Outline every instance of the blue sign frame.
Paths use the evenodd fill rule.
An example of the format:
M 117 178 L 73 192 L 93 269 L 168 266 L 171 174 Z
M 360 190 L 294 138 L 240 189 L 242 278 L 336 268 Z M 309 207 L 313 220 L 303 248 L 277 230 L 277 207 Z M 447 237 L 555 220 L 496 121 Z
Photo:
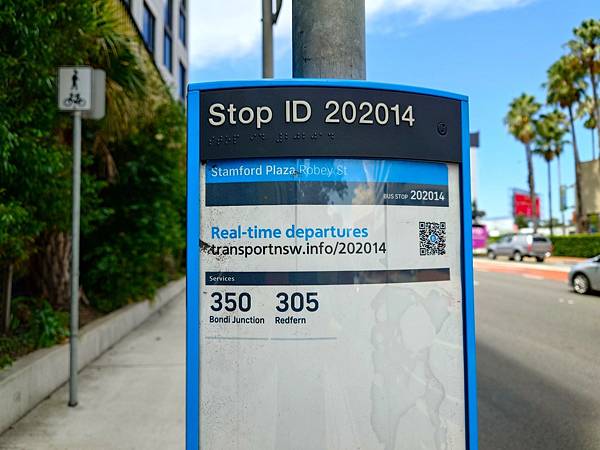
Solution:
M 200 327 L 199 305 L 200 295 L 199 275 L 200 271 L 200 181 L 200 91 L 252 87 L 286 87 L 309 86 L 342 87 L 396 91 L 440 97 L 459 101 L 461 106 L 461 120 L 462 160 L 459 165 L 461 200 L 461 265 L 463 300 L 463 343 L 466 353 L 464 360 L 465 370 L 465 409 L 466 449 L 471 450 L 478 450 L 478 442 L 476 378 L 474 292 L 473 284 L 470 171 L 470 150 L 468 98 L 462 95 L 424 88 L 363 81 L 308 79 L 297 79 L 293 80 L 264 80 L 193 83 L 188 86 L 187 110 L 187 267 L 186 290 L 187 294 L 186 349 L 186 450 L 199 450 L 200 432 L 199 414 L 200 410 L 200 351 L 199 347 Z

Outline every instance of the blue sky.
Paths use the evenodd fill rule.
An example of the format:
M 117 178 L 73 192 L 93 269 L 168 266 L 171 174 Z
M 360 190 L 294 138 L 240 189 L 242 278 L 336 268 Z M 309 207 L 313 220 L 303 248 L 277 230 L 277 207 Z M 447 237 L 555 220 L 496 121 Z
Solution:
M 530 92 L 543 101 L 545 93 L 541 85 L 545 80 L 546 70 L 564 51 L 563 45 L 571 36 L 572 28 L 585 19 L 600 16 L 600 1 L 591 0 L 367 0 L 367 80 L 428 87 L 461 93 L 469 96 L 471 129 L 481 131 L 481 147 L 478 153 L 478 204 L 490 218 L 510 215 L 510 191 L 513 187 L 526 189 L 526 161 L 523 146 L 508 135 L 502 121 L 511 99 L 523 92 Z M 192 9 L 190 54 L 191 61 L 190 82 L 236 79 L 252 79 L 261 77 L 260 30 L 260 0 L 229 0 L 227 8 L 203 5 L 209 2 L 195 3 L 196 10 Z M 275 77 L 291 78 L 290 0 L 283 0 L 284 8 L 276 29 Z M 542 195 L 542 215 L 548 217 L 546 164 L 540 157 L 535 159 L 536 191 Z M 561 158 L 562 184 L 571 184 L 575 181 L 572 149 L 569 145 Z M 591 158 L 591 133 L 579 127 L 577 136 L 583 161 Z M 553 191 L 553 216 L 558 217 L 557 165 L 552 165 Z M 568 201 L 573 202 L 572 190 Z

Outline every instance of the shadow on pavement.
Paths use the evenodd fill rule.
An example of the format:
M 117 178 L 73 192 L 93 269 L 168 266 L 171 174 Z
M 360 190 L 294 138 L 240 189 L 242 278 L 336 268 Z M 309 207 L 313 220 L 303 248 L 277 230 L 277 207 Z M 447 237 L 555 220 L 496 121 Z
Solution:
M 486 344 L 477 342 L 477 369 L 479 424 L 479 449 L 484 450 L 553 450 L 583 450 L 600 448 L 599 434 L 597 428 L 600 423 L 598 409 L 591 399 L 587 399 L 552 381 L 545 378 L 543 374 L 533 371 Z M 565 386 L 570 381 L 565 380 Z

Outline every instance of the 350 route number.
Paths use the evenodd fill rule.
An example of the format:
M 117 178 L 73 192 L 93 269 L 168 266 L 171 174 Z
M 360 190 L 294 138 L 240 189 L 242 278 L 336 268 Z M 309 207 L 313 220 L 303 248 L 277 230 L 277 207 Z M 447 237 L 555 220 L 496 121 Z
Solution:
M 232 312 L 236 310 L 236 309 L 242 312 L 248 312 L 251 307 L 251 297 L 249 293 L 245 292 L 238 294 L 234 292 L 227 292 L 223 293 L 219 292 L 214 292 L 210 295 L 214 303 L 209 307 L 216 312 L 224 309 L 227 311 Z

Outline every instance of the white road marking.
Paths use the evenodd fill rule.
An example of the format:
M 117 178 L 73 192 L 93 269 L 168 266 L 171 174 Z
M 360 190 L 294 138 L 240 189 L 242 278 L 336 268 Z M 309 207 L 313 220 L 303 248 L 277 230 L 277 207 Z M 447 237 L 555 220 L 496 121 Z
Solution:
M 571 305 L 575 304 L 574 303 L 574 301 L 572 300 L 568 300 L 568 304 Z
M 480 283 L 478 282 L 480 281 L 474 280 L 474 286 L 478 286 Z
M 529 279 L 539 280 L 543 280 L 544 278 L 542 276 L 536 275 L 527 274 L 523 274 L 522 276 Z
M 562 298 L 560 298 L 558 299 L 559 303 L 564 303 L 564 299 Z

